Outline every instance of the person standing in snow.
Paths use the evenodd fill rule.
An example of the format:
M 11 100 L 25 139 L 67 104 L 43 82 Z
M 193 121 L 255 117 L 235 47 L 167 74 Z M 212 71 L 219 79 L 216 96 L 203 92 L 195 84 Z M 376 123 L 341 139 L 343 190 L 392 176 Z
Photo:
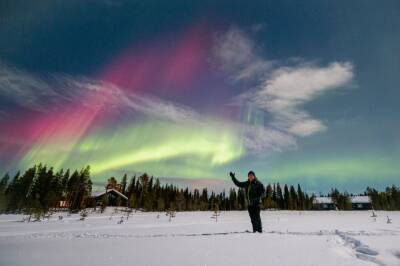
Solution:
M 248 205 L 248 210 L 252 225 L 253 229 L 253 233 L 257 232 L 262 233 L 262 224 L 260 216 L 260 208 L 261 198 L 265 191 L 264 185 L 257 179 L 253 171 L 248 171 L 248 180 L 241 182 L 237 180 L 234 173 L 230 172 L 230 175 L 234 184 L 240 188 L 244 188 Z

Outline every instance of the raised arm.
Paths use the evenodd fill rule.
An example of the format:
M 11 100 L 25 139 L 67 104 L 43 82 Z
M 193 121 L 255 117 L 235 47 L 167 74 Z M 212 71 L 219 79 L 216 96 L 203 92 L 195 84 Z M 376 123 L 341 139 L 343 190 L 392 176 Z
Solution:
M 241 188 L 245 188 L 248 184 L 248 181 L 241 182 L 237 180 L 234 173 L 230 172 L 230 175 L 234 184 L 239 187 Z

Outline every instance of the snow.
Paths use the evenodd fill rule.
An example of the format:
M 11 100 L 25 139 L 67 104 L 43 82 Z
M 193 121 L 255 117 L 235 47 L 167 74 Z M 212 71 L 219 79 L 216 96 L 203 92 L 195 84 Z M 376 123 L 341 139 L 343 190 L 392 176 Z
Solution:
M 117 223 L 127 214 L 120 210 L 116 214 L 114 208 L 108 208 L 104 214 L 89 212 L 89 216 L 83 221 L 79 221 L 79 213 L 68 216 L 64 212 L 62 221 L 58 219 L 59 213 L 53 215 L 50 219 L 39 222 L 21 222 L 23 215 L 0 215 L 0 265 L 186 265 L 333 265 L 400 265 L 400 212 L 390 212 L 376 211 L 378 218 L 373 218 L 370 211 L 261 211 L 264 234 L 245 233 L 250 227 L 249 217 L 246 211 L 221 212 L 217 222 L 211 218 L 213 212 L 178 212 L 171 222 L 165 213 L 143 212 L 132 213 L 128 220 L 124 219 L 122 224 Z M 387 224 L 387 215 L 392 219 L 392 223 Z
M 354 203 L 370 203 L 371 201 L 369 196 L 352 196 L 351 198 L 351 202 Z
M 332 204 L 333 202 L 331 197 L 315 197 L 314 200 L 314 202 L 312 203 L 317 204 Z
M 107 189 L 106 191 L 100 192 L 94 192 L 90 195 L 93 197 L 98 197 L 110 192 L 114 192 L 123 198 L 127 200 L 129 199 L 125 196 L 125 195 L 118 191 L 114 189 Z
M 351 202 L 354 203 L 370 203 L 371 201 L 369 196 L 352 196 L 351 198 Z M 333 202 L 332 198 L 330 197 L 315 197 L 313 203 L 316 204 L 332 204 Z

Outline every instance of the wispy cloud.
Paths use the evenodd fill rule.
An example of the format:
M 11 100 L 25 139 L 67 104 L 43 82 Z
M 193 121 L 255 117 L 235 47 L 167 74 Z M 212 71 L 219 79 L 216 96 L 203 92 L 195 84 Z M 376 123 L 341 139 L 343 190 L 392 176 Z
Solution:
M 313 100 L 323 93 L 330 90 L 338 89 L 350 82 L 353 78 L 352 65 L 347 62 L 335 62 L 325 66 L 318 66 L 309 64 L 292 67 L 282 67 L 274 70 L 271 76 L 267 78 L 259 85 L 258 90 L 251 95 L 248 99 L 250 102 L 272 114 L 274 118 L 272 125 L 280 129 L 298 136 L 308 136 L 320 131 L 326 130 L 326 126 L 320 121 L 314 118 L 307 112 L 303 108 L 304 104 Z
M 241 106 L 251 105 L 261 109 L 271 117 L 262 128 L 250 130 L 248 134 L 253 135 L 250 139 L 248 146 L 252 147 L 255 151 L 265 150 L 269 147 L 268 143 L 282 143 L 282 148 L 296 144 L 295 137 L 305 137 L 328 129 L 322 122 L 303 109 L 305 104 L 315 99 L 320 95 L 328 91 L 342 88 L 353 79 L 353 65 L 349 62 L 333 62 L 325 66 L 321 66 L 315 63 L 296 60 L 296 65 L 288 66 L 283 66 L 275 62 L 270 62 L 261 55 L 259 49 L 250 37 L 237 27 L 232 26 L 228 31 L 217 38 L 215 44 L 214 52 L 225 70 L 231 75 L 232 80 L 236 81 L 249 80 L 256 81 L 256 85 L 233 99 L 229 104 Z M 253 130 L 258 133 L 252 133 Z
M 145 114 L 165 120 L 179 123 L 183 122 L 187 122 L 200 121 L 202 117 L 196 111 L 184 105 L 179 104 L 169 101 L 163 100 L 152 96 L 148 96 L 139 95 L 131 93 L 123 100 L 127 106 L 132 107 L 135 111 L 139 111 Z
M 235 74 L 230 77 L 235 81 L 245 80 L 264 76 L 273 65 L 273 61 L 267 61 L 260 57 L 257 52 L 259 48 L 255 44 L 252 40 L 245 35 L 239 28 L 232 26 L 228 31 L 221 35 L 216 35 L 213 50 L 214 54 L 219 61 L 224 71 Z
M 131 92 L 127 92 L 115 85 L 98 80 L 92 79 L 85 77 L 77 77 L 66 75 L 55 74 L 44 79 L 10 66 L 3 64 L 0 67 L 0 96 L 4 100 L 29 110 L 41 112 L 51 112 L 66 104 L 77 104 L 89 108 L 119 108 L 125 111 L 130 111 L 142 113 L 146 115 L 175 122 L 194 121 L 199 121 L 199 115 L 189 107 L 168 101 L 163 100 L 153 96 L 136 94 Z M 0 108 L 1 117 L 7 117 L 9 110 Z M 96 97 L 95 101 L 87 101 L 92 97 Z
M 280 152 L 297 146 L 296 139 L 291 135 L 271 127 L 267 127 L 256 125 L 251 125 L 241 124 L 243 135 L 243 142 L 245 146 L 247 151 L 251 153 L 256 154 L 276 152 Z
M 39 78 L 35 77 L 35 76 L 7 65 L 0 62 L 0 95 L 2 98 L 12 102 L 22 107 L 38 111 L 43 111 L 44 107 L 40 103 L 41 97 L 54 97 L 55 93 L 48 85 L 48 84 Z M 2 112 L 6 112 L 6 110 L 2 110 Z
M 101 90 L 109 93 L 117 90 L 110 87 L 105 91 L 101 82 L 79 77 L 74 77 L 66 75 L 54 75 L 44 78 L 38 76 L 5 64 L 0 64 L 0 95 L 3 101 L 32 111 L 45 112 L 53 111 L 61 105 L 68 103 L 86 103 L 84 96 L 89 92 L 97 91 Z M 5 109 L 1 112 L 8 112 L 9 110 Z M 106 99 L 110 100 L 110 94 Z

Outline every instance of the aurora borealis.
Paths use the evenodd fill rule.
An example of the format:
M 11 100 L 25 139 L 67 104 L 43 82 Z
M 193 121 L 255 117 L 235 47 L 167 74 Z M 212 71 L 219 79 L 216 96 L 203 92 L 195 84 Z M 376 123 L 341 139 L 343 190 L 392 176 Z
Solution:
M 353 1 L 322 2 L 316 1 L 295 2 L 291 1 L 220 1 L 183 2 L 179 1 L 88 1 L 75 2 L 45 1 L 39 3 L 7 2 L 0 4 L 0 172 L 14 172 L 40 162 L 59 168 L 79 168 L 90 164 L 94 181 L 101 182 L 114 175 L 118 178 L 124 173 L 130 175 L 146 172 L 158 177 L 198 181 L 226 180 L 228 171 L 237 172 L 242 178 L 250 168 L 265 182 L 301 183 L 308 191 L 324 191 L 334 186 L 360 192 L 367 186 L 382 186 L 400 183 L 400 92 L 398 88 L 400 68 L 400 6 L 396 1 L 374 2 Z

